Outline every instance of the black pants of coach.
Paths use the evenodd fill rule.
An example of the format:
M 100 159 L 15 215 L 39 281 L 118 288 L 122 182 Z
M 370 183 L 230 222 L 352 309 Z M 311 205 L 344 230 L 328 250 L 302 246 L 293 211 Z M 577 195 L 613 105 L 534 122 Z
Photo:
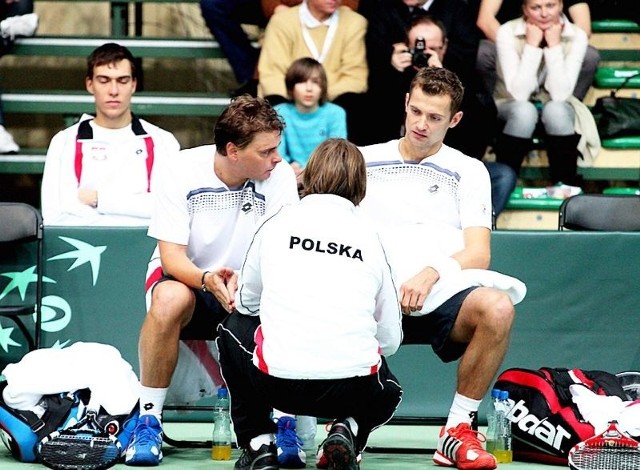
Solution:
M 315 380 L 282 379 L 265 374 L 253 365 L 254 333 L 259 324 L 259 318 L 235 313 L 228 316 L 218 328 L 218 345 L 222 374 L 228 386 L 231 400 L 231 414 L 239 447 L 246 447 L 251 439 L 259 435 L 278 432 L 276 425 L 270 417 L 274 408 L 284 412 L 299 415 L 314 416 L 331 420 L 352 417 L 358 425 L 357 442 L 357 453 L 364 448 L 371 431 L 391 419 L 401 400 L 402 390 L 396 378 L 390 371 L 384 358 L 378 374 L 343 379 Z

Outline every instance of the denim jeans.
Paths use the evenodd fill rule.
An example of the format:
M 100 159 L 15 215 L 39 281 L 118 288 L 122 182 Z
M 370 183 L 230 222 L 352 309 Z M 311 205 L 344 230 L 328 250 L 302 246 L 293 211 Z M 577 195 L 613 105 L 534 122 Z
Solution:
M 257 65 L 259 54 L 259 49 L 255 48 L 241 25 L 250 24 L 262 27 L 266 26 L 267 20 L 263 13 L 260 0 L 200 0 L 201 13 L 207 26 L 214 38 L 219 44 L 233 71 L 238 84 L 243 84 L 252 78 Z

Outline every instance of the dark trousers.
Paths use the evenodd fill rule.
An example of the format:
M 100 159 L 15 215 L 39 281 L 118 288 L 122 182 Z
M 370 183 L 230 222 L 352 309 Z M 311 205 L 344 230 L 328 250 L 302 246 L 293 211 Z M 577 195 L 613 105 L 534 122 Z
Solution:
M 273 407 L 286 413 L 342 420 L 350 416 L 358 423 L 357 446 L 359 451 L 363 449 L 372 430 L 386 423 L 393 415 L 401 400 L 402 390 L 396 378 L 390 371 L 384 358 L 378 374 L 341 379 L 313 380 L 277 378 L 263 373 L 253 365 L 254 333 L 259 324 L 259 318 L 233 313 L 219 326 L 217 343 L 220 354 L 221 369 L 231 397 L 231 414 L 239 447 L 246 447 L 251 439 L 262 434 L 277 432 L 276 424 L 270 419 Z
M 202 16 L 207 26 L 214 38 L 219 44 L 233 71 L 237 81 L 240 85 L 253 78 L 258 60 L 260 50 L 253 46 L 249 37 L 242 27 L 242 24 L 250 24 L 262 27 L 266 26 L 267 20 L 264 16 L 260 2 L 256 0 L 201 0 L 200 4 Z

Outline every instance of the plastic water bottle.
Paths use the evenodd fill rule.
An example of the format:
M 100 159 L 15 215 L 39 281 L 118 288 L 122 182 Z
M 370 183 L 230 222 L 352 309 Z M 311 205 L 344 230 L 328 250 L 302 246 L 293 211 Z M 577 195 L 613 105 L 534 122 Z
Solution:
M 296 428 L 297 433 L 302 442 L 302 448 L 305 450 L 316 450 L 315 440 L 317 431 L 317 417 L 298 415 L 296 419 L 297 423 Z
M 486 415 L 488 423 L 486 437 L 486 450 L 495 455 L 495 451 L 497 446 L 498 436 L 497 410 L 500 393 L 500 390 L 496 389 L 492 389 Z
M 501 391 L 499 395 L 497 419 L 500 419 L 502 423 L 500 427 L 501 434 L 500 439 L 500 450 L 496 449 L 495 455 L 497 459 L 498 463 L 510 463 L 513 461 L 512 440 L 512 434 L 511 423 L 507 416 L 510 410 L 511 405 L 508 399 L 509 397 L 508 391 Z
M 231 444 L 232 436 L 231 431 L 230 404 L 228 394 L 228 390 L 224 387 L 218 388 L 217 398 L 214 404 L 214 427 L 212 437 L 212 443 L 211 458 L 214 460 L 230 460 L 231 456 Z

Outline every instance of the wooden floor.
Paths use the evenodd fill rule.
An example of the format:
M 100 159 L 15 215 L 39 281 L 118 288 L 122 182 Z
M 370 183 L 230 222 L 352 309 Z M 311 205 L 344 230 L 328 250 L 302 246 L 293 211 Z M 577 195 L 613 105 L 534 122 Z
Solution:
M 371 437 L 369 443 L 374 449 L 382 447 L 393 448 L 409 448 L 417 450 L 411 453 L 384 452 L 364 452 L 361 470 L 403 470 L 436 468 L 431 459 L 431 453 L 426 450 L 436 447 L 438 428 L 433 426 L 389 425 L 376 430 Z M 164 470 L 202 469 L 213 470 L 231 470 L 240 453 L 234 449 L 231 461 L 211 461 L 209 449 L 199 448 L 177 448 L 165 445 L 163 448 L 164 458 L 160 466 Z M 204 440 L 209 439 L 212 425 L 208 423 L 182 423 L 165 423 L 166 433 L 174 439 Z M 0 470 L 24 470 L 45 468 L 40 464 L 26 464 L 15 461 L 5 447 L 0 444 Z M 509 464 L 501 464 L 499 468 L 514 470 L 523 469 L 540 470 L 567 467 L 559 467 L 521 462 L 514 462 Z M 324 426 L 319 426 L 317 440 L 319 444 L 324 434 Z M 316 467 L 313 460 L 310 456 L 307 468 L 312 469 Z M 122 463 L 113 468 L 128 468 Z

